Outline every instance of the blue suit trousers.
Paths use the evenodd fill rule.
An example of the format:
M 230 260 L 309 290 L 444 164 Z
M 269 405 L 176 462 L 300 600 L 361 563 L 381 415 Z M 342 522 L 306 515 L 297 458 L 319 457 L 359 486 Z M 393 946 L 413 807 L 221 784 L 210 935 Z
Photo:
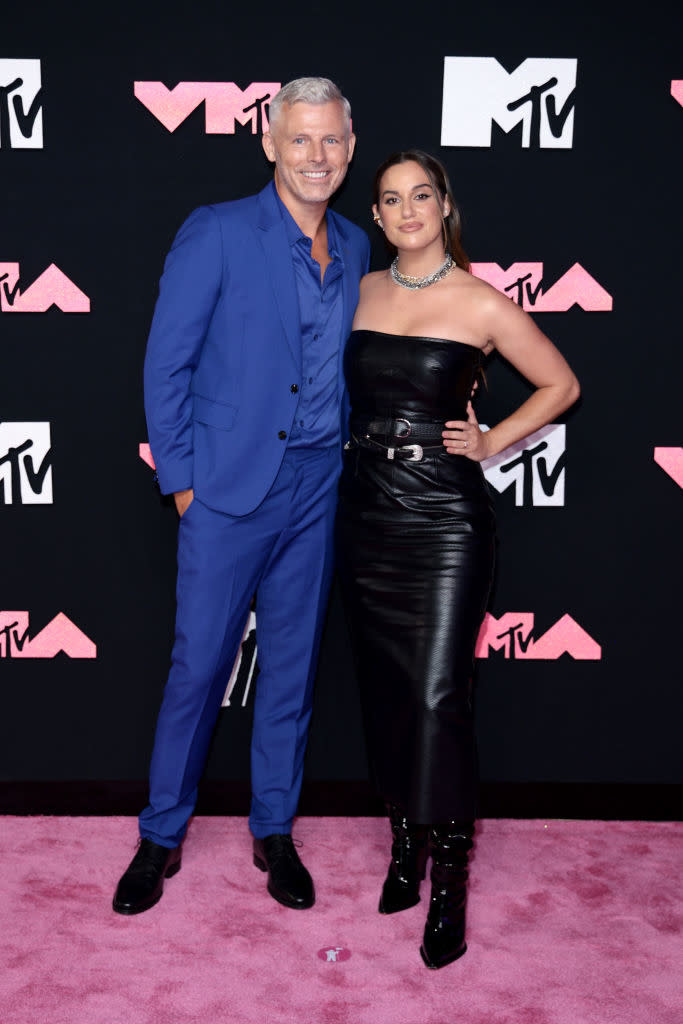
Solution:
M 197 788 L 233 663 L 238 652 L 252 598 L 256 592 L 256 631 L 259 671 L 255 689 L 251 757 L 252 802 L 249 823 L 254 837 L 261 838 L 273 833 L 290 833 L 299 797 L 318 649 L 331 580 L 333 529 L 340 458 L 338 447 L 318 450 L 288 449 L 273 485 L 260 506 L 247 516 L 232 516 L 210 509 L 196 496 L 179 522 L 176 632 L 171 667 L 158 719 L 150 772 L 150 802 L 139 817 L 141 835 L 169 848 L 180 844 L 196 802 Z

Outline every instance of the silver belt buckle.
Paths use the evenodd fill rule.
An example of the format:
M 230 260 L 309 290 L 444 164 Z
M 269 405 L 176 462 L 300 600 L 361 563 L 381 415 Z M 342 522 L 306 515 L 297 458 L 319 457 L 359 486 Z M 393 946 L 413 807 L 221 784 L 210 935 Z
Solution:
M 402 435 L 395 434 L 394 437 L 407 437 L 411 435 L 412 431 L 412 427 L 411 422 L 404 418 L 398 418 L 393 422 L 397 423 L 404 423 L 407 428 L 406 434 Z
M 424 453 L 422 447 L 418 444 L 413 444 L 411 445 L 401 446 L 400 451 L 411 451 L 413 454 L 405 461 L 422 461 Z

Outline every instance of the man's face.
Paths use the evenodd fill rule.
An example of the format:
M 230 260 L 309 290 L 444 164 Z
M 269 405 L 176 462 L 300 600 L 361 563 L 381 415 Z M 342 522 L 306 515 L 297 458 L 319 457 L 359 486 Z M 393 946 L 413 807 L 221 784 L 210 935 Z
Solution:
M 347 135 L 348 125 L 341 105 L 337 100 L 322 104 L 309 104 L 302 102 L 284 106 L 271 130 L 263 135 L 263 148 L 269 160 L 275 163 L 275 182 L 284 205 L 317 204 L 326 203 L 343 181 L 355 146 L 355 135 Z

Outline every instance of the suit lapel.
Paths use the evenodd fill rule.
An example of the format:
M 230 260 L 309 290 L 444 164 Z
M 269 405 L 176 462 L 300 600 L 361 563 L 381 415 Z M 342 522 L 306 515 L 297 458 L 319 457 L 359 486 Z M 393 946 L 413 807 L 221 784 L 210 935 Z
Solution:
M 272 190 L 273 186 L 269 184 L 259 195 L 258 235 L 263 249 L 269 283 L 273 290 L 286 338 L 297 368 L 301 372 L 302 359 L 300 317 L 296 284 L 290 248 L 285 227 Z
M 345 391 L 344 364 L 344 353 L 357 303 L 359 278 L 358 258 L 349 242 L 343 229 L 343 225 L 332 211 L 328 210 L 328 220 L 333 219 L 339 247 L 342 251 L 344 267 L 342 278 L 342 322 L 340 326 L 339 360 L 338 367 L 338 381 L 339 395 L 344 397 Z
M 343 222 L 339 220 L 332 210 L 327 211 L 328 220 L 333 219 L 339 246 L 343 254 L 344 272 L 342 278 L 343 315 L 343 330 L 342 347 L 349 332 L 358 299 L 359 272 L 358 255 L 353 249 L 343 229 Z

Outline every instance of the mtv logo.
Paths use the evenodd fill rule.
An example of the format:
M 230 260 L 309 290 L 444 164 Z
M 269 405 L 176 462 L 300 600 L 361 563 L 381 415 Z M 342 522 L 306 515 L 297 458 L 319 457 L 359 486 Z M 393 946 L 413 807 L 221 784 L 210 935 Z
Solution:
M 238 701 L 241 707 L 246 707 L 252 685 L 258 673 L 256 643 L 256 619 L 253 609 L 248 616 L 238 654 L 233 666 L 222 703 L 223 707 L 230 707 Z M 241 691 L 241 701 L 239 697 Z
M 260 119 L 262 133 L 268 130 L 267 111 L 270 99 L 280 90 L 280 82 L 252 82 L 243 92 L 234 82 L 180 82 L 173 89 L 169 89 L 161 82 L 146 81 L 134 83 L 134 95 L 171 133 L 204 101 L 205 106 L 205 129 L 207 134 L 235 134 L 235 122 L 243 126 L 251 124 L 251 134 L 257 134 Z
M 39 59 L 0 59 L 0 148 L 11 149 L 43 149 L 42 91 L 41 86 L 41 67 Z
M 20 268 L 18 263 L 0 263 L 0 310 L 4 313 L 45 313 L 53 304 L 66 313 L 90 313 L 90 299 L 54 264 L 50 264 L 23 293 L 20 286 Z
M 563 506 L 565 497 L 566 430 L 565 424 L 550 424 L 536 431 L 494 456 L 481 462 L 486 479 L 500 494 L 513 486 L 516 507 L 543 506 Z M 482 430 L 490 429 L 484 424 L 479 424 Z
M 494 57 L 445 57 L 444 67 L 441 146 L 491 147 L 493 120 L 506 134 L 522 123 L 522 148 L 571 148 L 573 140 L 574 107 L 577 66 L 577 59 L 545 58 L 527 58 L 510 75 Z
M 50 422 L 0 422 L 0 504 L 53 504 L 51 456 Z
M 29 612 L 0 611 L 0 658 L 11 659 L 34 658 L 52 658 L 62 651 L 72 658 L 95 659 L 97 654 L 97 647 L 64 613 L 59 613 L 40 631 L 29 640 Z
M 480 629 L 475 650 L 475 658 L 488 658 L 490 650 L 503 650 L 505 659 L 526 660 L 555 660 L 567 653 L 576 660 L 601 660 L 602 648 L 570 615 L 565 614 L 539 638 L 533 638 L 534 612 L 518 613 L 506 613 L 497 618 L 487 612 Z
M 505 271 L 496 263 L 473 263 L 471 269 L 474 276 L 486 281 L 511 298 L 526 311 L 545 312 L 565 312 L 576 304 L 586 311 L 611 311 L 613 307 L 612 297 L 579 263 L 575 263 L 547 290 L 543 292 L 543 262 L 514 262 Z

